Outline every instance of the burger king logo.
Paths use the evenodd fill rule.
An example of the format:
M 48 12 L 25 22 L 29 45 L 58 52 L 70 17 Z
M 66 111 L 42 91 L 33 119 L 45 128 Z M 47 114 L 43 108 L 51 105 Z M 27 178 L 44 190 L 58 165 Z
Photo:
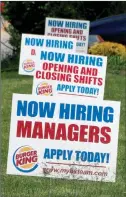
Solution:
M 35 67 L 35 62 L 32 60 L 28 59 L 24 61 L 23 64 L 23 68 L 26 72 L 30 72 L 34 71 Z
M 36 94 L 39 95 L 51 96 L 52 94 L 52 85 L 50 85 L 47 83 L 41 83 L 43 82 L 39 83 L 36 89 Z
M 14 152 L 13 159 L 13 163 L 16 169 L 20 171 L 20 172 L 24 172 L 26 173 L 34 171 L 38 166 L 37 162 L 38 160 L 37 151 L 32 148 L 33 147 L 27 146 L 23 146 L 19 148 Z

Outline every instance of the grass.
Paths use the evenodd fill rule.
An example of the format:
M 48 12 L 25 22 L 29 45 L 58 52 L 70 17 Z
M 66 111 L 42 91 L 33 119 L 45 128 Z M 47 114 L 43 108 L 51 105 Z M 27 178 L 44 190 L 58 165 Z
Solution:
M 125 75 L 119 75 L 107 73 L 106 81 L 105 94 L 104 100 L 110 100 L 121 101 L 121 110 L 120 127 L 119 138 L 118 151 L 117 170 L 116 183 L 107 183 L 88 181 L 82 181 L 44 178 L 9 175 L 6 175 L 6 171 L 8 148 L 9 137 L 10 119 L 11 109 L 12 93 L 31 94 L 32 90 L 32 77 L 18 75 L 17 72 L 3 72 L 2 75 L 2 180 L 2 196 L 5 197 L 125 197 L 126 195 L 125 185 L 126 179 L 126 160 L 125 147 L 126 143 L 125 132 L 125 118 L 126 102 L 125 104 L 126 99 L 125 88 Z

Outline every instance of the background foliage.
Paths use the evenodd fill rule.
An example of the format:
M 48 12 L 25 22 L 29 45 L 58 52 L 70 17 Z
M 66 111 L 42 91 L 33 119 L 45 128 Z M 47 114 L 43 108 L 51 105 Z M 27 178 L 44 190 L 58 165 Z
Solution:
M 126 3 L 122 1 L 114 2 L 109 1 L 95 2 L 73 1 L 75 2 L 61 1 L 55 1 L 57 2 L 49 1 L 51 2 L 45 1 L 32 1 L 28 2 L 24 1 L 20 2 L 18 1 L 12 2 L 7 1 L 9 2 L 5 2 L 5 5 L 3 14 L 5 18 L 10 22 L 10 24 L 7 30 L 10 35 L 11 35 L 10 39 L 10 43 L 14 49 L 14 53 L 12 57 L 8 57 L 2 61 L 2 71 L 8 70 L 8 71 L 17 69 L 18 71 L 19 58 L 21 35 L 23 33 L 39 34 L 43 35 L 45 28 L 45 18 L 48 17 L 66 18 L 75 19 L 82 19 L 92 21 L 98 20 L 97 19 L 113 15 L 125 13 L 126 11 Z M 123 52 L 124 46 L 119 45 L 110 51 L 109 48 L 113 48 L 113 44 L 98 44 L 92 47 L 89 53 L 94 54 L 104 55 L 108 55 L 108 69 L 113 71 L 114 68 L 115 72 L 119 72 L 121 69 L 124 70 L 126 66 L 126 59 L 122 58 L 120 60 L 120 56 L 118 53 Z
M 49 1 L 51 2 L 45 1 L 36 2 L 38 1 L 27 2 L 25 1 L 20 2 L 16 1 L 17 2 L 12 2 L 7 1 L 9 2 L 5 2 L 4 17 L 11 23 L 11 27 L 9 27 L 8 32 L 10 33 L 11 37 L 10 42 L 19 53 L 20 46 L 20 42 L 21 34 L 24 33 L 44 34 L 45 24 L 45 18 L 48 17 L 71 18 L 69 19 L 85 19 L 91 21 L 97 20 L 97 19 L 117 14 L 125 13 L 126 11 L 126 3 L 121 1 L 119 2 L 110 2 L 112 1 L 107 2 L 103 1 L 97 3 L 92 1 L 92 2 L 77 1 L 73 2 L 65 1 L 55 1 L 57 2 Z

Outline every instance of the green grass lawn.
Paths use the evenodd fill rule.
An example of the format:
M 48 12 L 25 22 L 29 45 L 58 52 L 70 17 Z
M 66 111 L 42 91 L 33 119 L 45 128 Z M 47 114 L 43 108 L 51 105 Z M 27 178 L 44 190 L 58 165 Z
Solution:
M 125 112 L 126 108 L 125 80 L 125 76 L 111 74 L 107 74 L 106 80 L 105 95 L 104 99 L 107 100 L 121 101 L 121 116 L 120 120 L 119 143 L 118 148 L 117 171 L 116 183 L 110 183 L 87 181 L 83 181 L 56 179 L 32 177 L 10 175 L 6 175 L 7 160 L 8 148 L 9 137 L 10 121 L 12 94 L 13 93 L 31 94 L 32 90 L 32 77 L 18 75 L 16 72 L 6 72 L 2 74 L 2 180 L 3 178 L 2 185 L 2 197 L 126 197 L 125 181 L 126 183 L 126 151 L 125 153 L 126 139 L 125 128 L 126 116 Z

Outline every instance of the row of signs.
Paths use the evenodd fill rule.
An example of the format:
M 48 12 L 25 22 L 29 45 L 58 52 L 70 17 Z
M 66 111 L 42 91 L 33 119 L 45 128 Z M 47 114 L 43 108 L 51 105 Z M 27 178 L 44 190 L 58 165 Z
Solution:
M 89 22 L 85 21 L 61 19 L 46 18 L 45 36 L 26 34 L 22 34 L 20 59 L 19 66 L 19 74 L 33 76 L 33 82 L 32 95 L 22 94 L 13 94 L 9 146 L 7 170 L 7 174 L 60 178 L 86 180 L 114 182 L 116 175 L 116 167 L 120 110 L 120 102 L 114 101 L 103 101 L 104 93 L 107 62 L 107 57 L 87 54 L 89 27 Z

